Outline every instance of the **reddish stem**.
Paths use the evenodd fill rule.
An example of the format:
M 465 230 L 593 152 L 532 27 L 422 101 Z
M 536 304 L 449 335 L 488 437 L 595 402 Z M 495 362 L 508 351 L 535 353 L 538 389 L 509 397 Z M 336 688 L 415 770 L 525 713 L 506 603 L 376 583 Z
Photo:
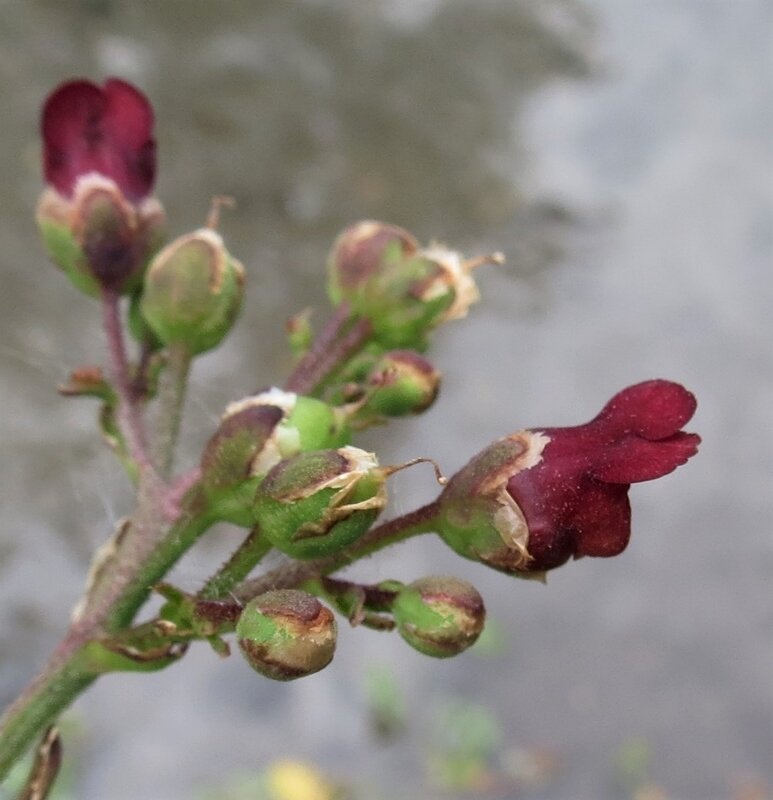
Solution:
M 103 322 L 108 347 L 109 369 L 111 377 L 118 399 L 117 421 L 130 454 L 141 470 L 152 469 L 152 464 L 147 452 L 146 436 L 143 423 L 129 377 L 129 370 L 120 312 L 120 297 L 114 290 L 103 289 Z
M 363 345 L 371 333 L 371 323 L 365 319 L 352 319 L 349 315 L 348 304 L 342 303 L 314 341 L 310 349 L 301 359 L 285 383 L 286 390 L 302 394 L 311 394 L 334 369 Z

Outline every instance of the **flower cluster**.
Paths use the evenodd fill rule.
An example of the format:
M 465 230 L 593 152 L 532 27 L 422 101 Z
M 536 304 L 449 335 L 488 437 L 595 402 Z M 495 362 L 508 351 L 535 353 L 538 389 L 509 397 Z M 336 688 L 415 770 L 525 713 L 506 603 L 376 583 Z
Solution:
M 442 376 L 426 353 L 433 337 L 446 323 L 463 318 L 480 296 L 472 271 L 481 264 L 503 262 L 501 253 L 469 259 L 438 243 L 424 246 L 404 228 L 370 220 L 355 223 L 339 234 L 327 258 L 327 288 L 332 307 L 329 320 L 316 334 L 303 311 L 287 325 L 294 366 L 285 381 L 228 404 L 196 463 L 176 474 L 173 463 L 190 365 L 195 357 L 218 346 L 234 325 L 244 296 L 245 267 L 229 253 L 217 228 L 220 197 L 203 227 L 165 244 L 163 208 L 151 195 L 156 171 L 153 110 L 142 92 L 124 81 L 110 78 L 102 87 L 81 79 L 62 84 L 46 101 L 42 118 L 44 189 L 36 214 L 46 250 L 79 289 L 101 299 L 109 368 L 80 367 L 61 390 L 66 396 L 98 398 L 102 433 L 138 488 L 136 508 L 101 554 L 52 673 L 35 683 L 33 695 L 49 693 L 47 706 L 19 702 L 0 726 L 0 776 L 31 741 L 31 736 L 98 675 L 115 670 L 151 671 L 179 661 L 193 640 L 207 641 L 221 656 L 231 652 L 225 637 L 235 633 L 239 651 L 259 674 L 281 681 L 307 676 L 327 666 L 334 656 L 338 631 L 333 609 L 354 625 L 396 631 L 414 650 L 440 659 L 472 647 L 483 629 L 486 608 L 476 588 L 458 577 L 430 575 L 405 583 L 394 578 L 371 586 L 334 577 L 341 568 L 410 537 L 434 532 L 459 555 L 515 576 L 536 578 L 581 556 L 609 557 L 623 552 L 631 535 L 630 485 L 667 475 L 696 454 L 700 437 L 682 430 L 696 409 L 695 397 L 678 383 L 654 379 L 622 389 L 588 424 L 524 429 L 491 443 L 448 480 L 435 468 L 442 490 L 429 504 L 380 524 L 391 473 L 429 458 L 417 458 L 397 466 L 381 466 L 375 454 L 355 446 L 361 429 L 427 411 L 437 399 Z M 196 592 L 163 582 L 170 569 L 212 525 L 223 520 L 249 530 L 240 545 Z M 156 619 L 135 626 L 135 616 L 154 589 L 166 599 Z M 253 574 L 271 550 L 284 554 L 275 570 Z M 124 328 L 140 342 L 134 359 L 127 349 Z

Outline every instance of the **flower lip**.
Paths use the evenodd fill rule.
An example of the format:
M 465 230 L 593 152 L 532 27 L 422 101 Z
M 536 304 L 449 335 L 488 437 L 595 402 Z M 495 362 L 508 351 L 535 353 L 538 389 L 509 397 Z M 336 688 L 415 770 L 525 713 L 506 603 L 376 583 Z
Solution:
M 51 93 L 44 104 L 41 121 L 45 181 L 66 197 L 72 197 L 79 178 L 90 173 L 97 173 L 113 180 L 130 201 L 137 203 L 149 195 L 154 184 L 156 167 L 155 158 L 156 145 L 152 134 L 154 115 L 149 101 L 137 88 L 117 78 L 109 78 L 102 87 L 82 78 L 64 83 Z

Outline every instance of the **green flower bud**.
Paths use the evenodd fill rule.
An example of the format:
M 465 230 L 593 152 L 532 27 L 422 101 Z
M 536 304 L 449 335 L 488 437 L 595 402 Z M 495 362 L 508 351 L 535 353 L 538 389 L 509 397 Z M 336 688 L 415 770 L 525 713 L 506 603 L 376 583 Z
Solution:
M 452 577 L 440 577 L 434 576 L 420 579 L 401 589 L 393 602 L 392 610 L 399 633 L 407 643 L 420 652 L 433 657 L 443 658 L 459 654 L 475 642 L 483 629 L 485 620 L 485 609 L 483 601 L 475 587 L 465 581 Z
M 231 329 L 240 309 L 243 293 L 244 269 L 241 263 L 230 256 L 217 232 L 209 228 L 203 228 L 169 243 L 152 261 L 145 277 L 141 308 L 142 315 L 164 345 L 183 344 L 193 356 L 216 347 Z
M 351 226 L 338 237 L 328 258 L 328 292 L 333 304 L 348 303 L 352 313 L 369 319 L 373 327 L 373 338 L 386 348 L 413 348 L 422 350 L 426 347 L 428 332 L 444 322 L 464 317 L 470 305 L 479 299 L 477 287 L 470 273 L 473 268 L 486 261 L 502 262 L 502 254 L 466 261 L 455 252 L 438 245 L 422 248 L 408 232 L 394 226 L 372 221 L 364 221 Z
M 254 495 L 261 476 L 253 473 L 255 463 L 263 454 L 285 412 L 278 406 L 263 404 L 253 404 L 224 416 L 218 429 L 208 442 L 202 455 L 200 484 L 206 495 L 211 513 L 218 518 L 246 527 L 255 524 L 252 509 Z
M 63 270 L 78 289 L 92 296 L 99 296 L 103 288 L 122 293 L 131 292 L 140 282 L 149 259 L 162 243 L 165 218 L 163 208 L 155 198 L 147 198 L 135 204 L 128 200 L 113 180 L 96 172 L 80 177 L 71 198 L 66 197 L 50 187 L 43 192 L 38 203 L 36 217 L 45 247 L 51 259 Z
M 333 658 L 336 642 L 336 624 L 332 612 L 311 595 L 297 590 L 274 590 L 256 597 L 246 605 L 236 625 L 236 633 L 240 649 L 250 666 L 262 675 L 275 680 L 287 681 L 313 674 L 327 666 Z
M 393 417 L 420 413 L 430 407 L 436 398 L 440 387 L 440 374 L 431 363 L 415 352 L 406 350 L 395 350 L 386 353 L 377 361 L 373 368 L 368 382 L 371 389 L 364 404 L 355 414 L 356 419 L 367 419 L 371 417 Z
M 342 446 L 349 440 L 348 414 L 319 400 L 274 388 L 229 404 L 218 428 L 205 447 L 201 462 L 201 485 L 207 495 L 210 509 L 217 517 L 247 527 L 254 525 L 253 501 L 256 488 L 265 475 L 281 461 L 303 451 Z
M 270 471 L 258 488 L 254 507 L 255 517 L 263 532 L 276 548 L 295 558 L 312 559 L 334 554 L 353 543 L 370 527 L 386 503 L 386 470 L 379 468 L 374 455 L 353 447 L 344 447 L 337 450 L 329 449 L 302 453 L 281 462 Z
M 508 482 L 519 472 L 533 467 L 541 461 L 543 448 L 550 439 L 538 432 L 522 431 L 496 441 L 482 451 L 449 480 L 439 499 L 438 533 L 449 546 L 465 558 L 477 561 L 498 570 L 528 578 L 542 579 L 542 573 L 528 571 L 532 557 L 528 551 L 529 529 L 521 509 L 507 490 Z

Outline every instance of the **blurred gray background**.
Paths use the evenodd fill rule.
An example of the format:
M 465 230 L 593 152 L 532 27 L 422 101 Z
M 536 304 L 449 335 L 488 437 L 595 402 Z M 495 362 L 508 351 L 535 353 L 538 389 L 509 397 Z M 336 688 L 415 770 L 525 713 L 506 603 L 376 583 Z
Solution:
M 767 0 L 376 0 L 238 1 L 6 0 L 0 3 L 0 235 L 4 289 L 0 295 L 0 461 L 3 522 L 0 532 L 0 700 L 9 702 L 54 646 L 80 590 L 90 551 L 131 506 L 127 485 L 94 435 L 94 406 L 58 398 L 54 388 L 74 366 L 102 359 L 98 309 L 44 261 L 32 218 L 40 185 L 38 111 L 46 92 L 66 77 L 120 75 L 140 85 L 158 109 L 159 189 L 175 234 L 202 224 L 212 194 L 232 194 L 239 207 L 225 215 L 221 231 L 250 274 L 245 312 L 231 340 L 196 364 L 183 457 L 191 461 L 225 403 L 287 374 L 282 321 L 309 304 L 326 316 L 321 266 L 335 232 L 357 218 L 382 218 L 473 253 L 503 249 L 509 264 L 479 272 L 484 303 L 437 335 L 430 355 L 446 377 L 440 400 L 428 415 L 363 437 L 386 463 L 433 455 L 449 474 L 495 437 L 522 427 L 583 423 L 620 387 L 651 377 L 679 379 L 699 396 L 699 411 L 690 427 L 705 438 L 699 457 L 669 478 L 632 488 L 634 532 L 628 551 L 612 561 L 583 560 L 551 574 L 548 587 L 506 578 L 456 558 L 431 539 L 403 546 L 352 571 L 362 579 L 401 578 L 451 571 L 477 583 L 499 630 L 502 653 L 435 663 L 412 652 L 397 637 L 342 627 L 338 657 L 324 673 L 290 685 L 269 684 L 236 657 L 222 662 L 202 645 L 164 674 L 106 678 L 74 707 L 81 724 L 75 798 L 182 800 L 286 754 L 309 760 L 375 798 L 435 798 L 423 775 L 434 714 L 452 697 L 492 710 L 507 748 L 545 748 L 557 755 L 559 771 L 542 790 L 498 795 L 566 800 L 613 800 L 631 795 L 616 773 L 627 742 L 647 743 L 650 779 L 669 799 L 762 798 L 773 783 L 773 549 L 770 532 L 773 252 L 773 5 Z M 377 664 L 392 670 L 408 708 L 406 735 L 387 747 L 370 734 L 364 676 Z M 180 566 L 175 578 L 194 589 L 219 560 L 235 532 L 222 530 Z M 430 469 L 416 468 L 393 479 L 393 508 L 404 511 L 434 496 Z

